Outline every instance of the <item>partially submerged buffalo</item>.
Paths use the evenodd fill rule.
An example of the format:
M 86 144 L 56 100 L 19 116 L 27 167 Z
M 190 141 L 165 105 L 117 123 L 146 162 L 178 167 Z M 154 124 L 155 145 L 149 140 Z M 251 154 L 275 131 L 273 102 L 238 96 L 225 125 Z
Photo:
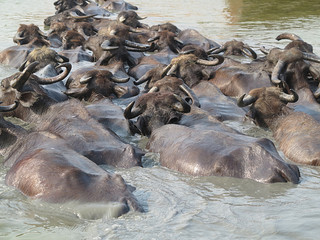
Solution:
M 208 128 L 204 125 L 200 123 L 197 128 L 171 124 L 166 125 L 153 131 L 147 145 L 147 149 L 160 154 L 160 162 L 162 166 L 187 174 L 195 176 L 222 176 L 242 178 L 248 178 L 262 183 L 287 182 L 298 183 L 300 175 L 298 167 L 287 163 L 281 158 L 272 142 L 266 138 L 258 139 L 240 134 L 228 128 L 217 121 Z M 195 115 L 195 121 L 198 122 L 199 118 Z
M 320 138 L 318 133 L 320 128 L 320 126 L 318 122 L 308 114 L 301 112 L 295 112 L 286 105 L 291 102 L 295 102 L 298 100 L 298 96 L 292 89 L 290 94 L 284 93 L 282 89 L 274 87 L 270 87 L 268 88 L 260 88 L 251 90 L 247 95 L 245 94 L 239 98 L 238 103 L 240 107 L 250 106 L 249 116 L 255 120 L 256 124 L 262 127 L 266 127 L 271 129 L 281 151 L 283 151 L 287 158 L 295 162 L 303 164 L 315 165 L 320 166 Z
M 126 184 L 120 175 L 109 173 L 85 157 L 68 147 L 68 143 L 58 136 L 47 132 L 34 132 L 24 136 L 12 147 L 4 163 L 9 169 L 6 175 L 5 181 L 7 185 L 12 186 L 18 189 L 25 195 L 34 199 L 38 199 L 52 203 L 65 203 L 70 201 L 77 202 L 81 204 L 96 203 L 104 204 L 115 203 L 119 205 L 113 217 L 119 216 L 131 210 L 144 211 L 132 193 L 134 188 Z

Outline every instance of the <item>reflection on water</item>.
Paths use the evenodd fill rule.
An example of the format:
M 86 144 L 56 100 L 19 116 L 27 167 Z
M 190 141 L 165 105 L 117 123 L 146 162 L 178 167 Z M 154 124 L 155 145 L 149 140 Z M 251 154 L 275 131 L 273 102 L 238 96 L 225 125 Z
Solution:
M 159 166 L 157 155 L 147 154 L 144 160 L 145 168 L 115 169 L 129 184 L 136 187 L 135 195 L 147 213 L 130 213 L 116 219 L 108 217 L 108 209 L 100 206 L 87 206 L 83 208 L 70 203 L 61 207 L 37 202 L 26 198 L 13 189 L 5 186 L 4 181 L 6 169 L 0 168 L 0 239 L 146 239 L 297 239 L 312 239 L 319 234 L 318 222 L 320 217 L 319 198 L 320 171 L 318 167 L 301 166 L 301 183 L 297 185 L 279 183 L 275 184 L 261 184 L 250 180 L 216 177 L 190 177 Z M 277 42 L 274 37 L 283 32 L 295 33 L 314 46 L 314 51 L 320 55 L 320 0 L 303 1 L 273 0 L 268 1 L 254 0 L 174 0 L 133 0 L 129 2 L 139 7 L 139 15 L 149 17 L 142 21 L 150 25 L 168 22 L 174 23 L 181 29 L 192 28 L 196 29 L 205 36 L 220 43 L 234 38 L 244 40 L 257 51 L 261 45 L 283 47 L 288 41 Z M 25 1 L 15 0 L 0 0 L 2 11 L 0 22 L 2 28 L 0 36 L 0 50 L 13 45 L 12 39 L 20 23 L 35 23 L 43 29 L 43 19 L 48 16 L 54 14 L 53 0 L 46 1 L 34 0 Z M 270 133 L 255 127 L 234 122 L 228 122 L 229 126 L 251 135 L 271 138 Z M 0 79 L 10 75 L 17 70 L 0 66 Z M 147 138 L 138 139 L 133 137 L 135 143 L 142 147 L 146 144 Z M 86 220 L 104 212 L 105 216 L 97 220 Z

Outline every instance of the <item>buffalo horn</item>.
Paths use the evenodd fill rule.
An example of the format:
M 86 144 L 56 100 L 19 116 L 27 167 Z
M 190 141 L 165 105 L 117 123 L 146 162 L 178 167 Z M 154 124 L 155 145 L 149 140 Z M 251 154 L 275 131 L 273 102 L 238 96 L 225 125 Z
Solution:
M 211 54 L 210 57 L 213 57 L 217 59 L 215 59 L 210 61 L 202 59 L 199 59 L 195 62 L 202 65 L 210 66 L 213 66 L 221 64 L 224 60 L 224 57 L 220 55 L 216 54 Z
M 269 50 L 267 50 L 263 45 L 262 47 L 261 45 L 260 50 L 263 54 L 268 55 L 269 54 Z
M 244 44 L 243 49 L 240 51 L 244 52 L 242 53 L 249 57 L 253 59 L 256 59 L 257 57 L 257 55 L 253 49 L 248 46 L 249 45 Z
M 129 81 L 130 77 L 120 78 L 113 75 L 111 78 L 112 81 L 116 83 L 125 83 Z
M 81 84 L 85 84 L 89 83 L 89 81 L 94 77 L 91 75 L 87 75 L 87 74 L 83 76 L 82 76 L 79 81 Z
M 151 42 L 158 40 L 160 37 L 160 36 L 156 36 L 152 38 L 150 38 L 146 41 Z
M 162 79 L 166 74 L 167 76 L 168 71 L 171 69 L 172 65 L 171 62 L 169 65 L 164 68 L 162 72 L 161 77 Z
M 103 50 L 105 51 L 109 51 L 119 49 L 119 46 L 113 46 L 109 45 L 112 43 L 108 40 L 106 40 L 100 45 Z
M 316 99 L 318 99 L 320 96 L 320 88 L 318 88 L 313 94 Z
M 56 61 L 61 63 L 68 62 L 69 62 L 69 58 L 66 57 L 62 55 L 58 54 L 57 54 L 55 58 Z
M 174 37 L 174 40 L 182 45 L 184 44 L 182 40 L 177 37 Z
M 151 46 L 148 44 L 143 44 L 127 40 L 125 40 L 125 45 L 129 47 L 141 49 L 148 49 L 146 50 L 150 49 Z
M 287 103 L 288 102 L 294 102 L 298 101 L 299 97 L 297 93 L 292 89 L 289 90 L 293 93 L 291 94 L 287 94 L 283 92 L 281 92 L 279 96 L 280 100 L 281 100 Z
M 238 99 L 237 104 L 240 107 L 244 107 L 249 105 L 255 102 L 256 100 L 257 99 L 250 95 L 245 96 L 247 95 L 245 94 L 244 94 Z
M 272 72 L 271 79 L 272 83 L 276 85 L 278 85 L 282 82 L 279 78 L 279 76 L 282 70 L 286 65 L 286 62 L 282 60 L 278 60 L 278 61 Z
M 39 63 L 40 62 L 36 61 L 27 66 L 23 71 L 17 78 L 13 79 L 10 84 L 12 88 L 19 89 L 22 87 L 29 78 L 32 73 L 34 72 L 36 67 Z
M 159 90 L 159 88 L 155 86 L 154 86 L 147 92 L 149 93 L 158 92 Z
M 82 20 L 90 18 L 96 16 L 96 14 L 86 15 L 82 16 L 78 15 L 75 11 L 72 11 L 68 14 L 73 18 L 78 20 Z
M 124 117 L 127 119 L 131 119 L 136 117 L 143 113 L 143 109 L 137 107 L 133 107 L 135 103 L 135 101 L 132 101 L 126 108 L 124 112 Z
M 191 107 L 184 99 L 179 96 L 175 94 L 173 94 L 177 101 L 178 102 L 175 102 L 172 106 L 173 109 L 180 112 L 185 113 L 186 113 L 190 112 L 191 108 Z
M 134 81 L 134 85 L 139 85 L 145 82 L 150 80 L 152 78 L 147 74 L 145 74 L 136 81 Z
M 309 68 L 309 71 L 311 75 L 314 80 L 319 80 L 320 78 L 320 73 L 316 68 L 311 65 Z
M 18 104 L 18 101 L 15 101 L 14 103 L 8 106 L 0 106 L 0 112 L 6 112 L 11 111 L 17 108 Z
M 179 55 L 184 55 L 191 54 L 195 52 L 195 49 L 188 49 L 190 50 L 182 51 L 178 51 L 179 53 Z
M 210 52 L 212 54 L 217 54 L 225 51 L 226 49 L 226 47 L 222 46 L 219 48 L 213 48 L 207 51 Z
M 174 75 L 175 75 L 175 73 L 177 70 L 179 65 L 177 64 L 175 64 L 171 65 L 170 63 L 171 66 L 168 70 L 166 74 L 167 76 Z
M 69 63 L 64 63 L 59 65 L 55 68 L 59 68 L 63 67 L 66 69 L 63 72 L 58 75 L 54 77 L 46 78 L 37 78 L 37 81 L 38 83 L 43 85 L 52 84 L 56 82 L 58 82 L 64 79 L 70 73 L 71 69 L 71 64 Z
M 200 108 L 201 107 L 200 104 L 199 100 L 195 93 L 185 84 L 180 85 L 179 87 L 183 92 L 187 94 L 188 98 L 189 96 L 192 102 L 192 105 L 194 105 Z
M 317 55 L 310 53 L 302 52 L 303 56 L 303 59 L 309 61 L 320 63 L 320 59 Z
M 294 40 L 298 40 L 302 41 L 302 39 L 298 36 L 295 34 L 287 33 L 283 33 L 281 34 L 276 37 L 276 41 L 277 39 L 278 41 L 284 39 L 288 39 L 294 41 Z
M 17 43 L 21 40 L 25 39 L 25 37 L 21 37 L 22 33 L 23 32 L 17 32 L 13 38 L 13 40 L 16 44 Z

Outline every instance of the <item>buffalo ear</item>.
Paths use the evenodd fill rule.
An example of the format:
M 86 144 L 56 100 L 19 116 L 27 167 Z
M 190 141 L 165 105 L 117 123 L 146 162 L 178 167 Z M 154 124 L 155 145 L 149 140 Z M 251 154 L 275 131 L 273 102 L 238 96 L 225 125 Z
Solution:
M 20 97 L 19 98 L 19 102 L 20 102 L 22 106 L 26 107 L 30 107 L 34 105 L 33 104 L 38 100 L 37 94 L 36 96 L 36 93 L 29 91 L 31 92 L 25 92 L 21 93 Z

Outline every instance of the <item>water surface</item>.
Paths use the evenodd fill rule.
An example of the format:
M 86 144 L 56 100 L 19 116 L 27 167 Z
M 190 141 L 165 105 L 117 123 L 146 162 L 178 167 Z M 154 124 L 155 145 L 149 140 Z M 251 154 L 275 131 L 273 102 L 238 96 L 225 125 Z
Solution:
M 147 168 L 111 169 L 123 176 L 126 181 L 136 187 L 135 194 L 147 213 L 130 213 L 116 219 L 111 217 L 110 208 L 96 205 L 79 206 L 72 203 L 64 205 L 52 205 L 28 199 L 12 188 L 5 186 L 4 181 L 6 169 L 0 168 L 0 239 L 127 239 L 131 240 L 140 239 L 309 239 L 315 239 L 320 233 L 319 223 L 320 217 L 319 197 L 320 193 L 319 167 L 300 166 L 301 176 L 301 183 L 297 185 L 284 183 L 270 184 L 262 184 L 249 180 L 215 177 L 192 177 L 175 172 L 159 166 L 154 155 L 147 155 L 144 160 Z M 139 6 L 139 15 L 149 17 L 142 21 L 150 25 L 168 22 L 174 23 L 181 29 L 194 28 L 207 37 L 221 43 L 227 40 L 236 39 L 245 41 L 256 50 L 261 46 L 271 47 L 276 46 L 283 47 L 288 41 L 276 42 L 275 37 L 279 34 L 285 32 L 295 33 L 313 45 L 316 53 L 320 55 L 320 2 L 315 0 L 303 1 L 272 0 L 268 1 L 250 0 L 191 0 L 187 1 L 179 0 L 134 0 L 130 3 Z M 2 27 L 0 37 L 0 50 L 13 45 L 12 39 L 20 23 L 28 24 L 33 23 L 39 25 L 43 30 L 43 19 L 55 13 L 52 0 L 48 1 L 32 0 L 27 1 L 13 0 L 0 0 L 2 11 L 0 22 Z M 270 137 L 270 133 L 252 127 L 246 128 L 230 121 L 229 125 L 257 135 Z M 0 78 L 6 77 L 17 70 L 0 65 Z M 134 141 L 143 146 L 147 139 L 135 137 Z M 98 220 L 91 220 L 94 216 L 99 216 Z

